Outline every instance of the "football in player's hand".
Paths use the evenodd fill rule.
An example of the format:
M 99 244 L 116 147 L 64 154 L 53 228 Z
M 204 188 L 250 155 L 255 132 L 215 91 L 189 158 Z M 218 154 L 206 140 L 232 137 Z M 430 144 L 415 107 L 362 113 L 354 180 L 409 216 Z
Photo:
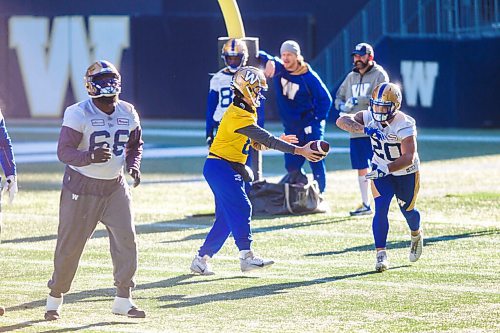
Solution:
M 315 151 L 317 151 L 323 155 L 327 155 L 329 151 L 330 147 L 329 143 L 327 141 L 321 140 L 315 140 L 310 143 L 310 148 Z

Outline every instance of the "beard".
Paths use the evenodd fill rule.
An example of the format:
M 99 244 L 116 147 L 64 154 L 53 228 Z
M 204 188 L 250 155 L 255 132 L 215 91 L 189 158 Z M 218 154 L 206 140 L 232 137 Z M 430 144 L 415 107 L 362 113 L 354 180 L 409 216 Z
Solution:
M 366 63 L 360 60 L 357 60 L 354 64 L 357 69 L 363 69 L 367 67 L 368 66 L 368 62 L 366 62 Z

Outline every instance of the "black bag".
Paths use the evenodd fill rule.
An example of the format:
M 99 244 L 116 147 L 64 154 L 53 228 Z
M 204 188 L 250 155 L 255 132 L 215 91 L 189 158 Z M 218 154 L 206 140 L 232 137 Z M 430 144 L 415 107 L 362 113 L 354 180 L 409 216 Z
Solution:
M 253 215 L 259 215 L 300 214 L 321 213 L 326 211 L 323 204 L 317 181 L 309 181 L 306 175 L 299 171 L 287 174 L 281 179 L 279 183 L 270 183 L 265 180 L 254 182 L 248 195 L 253 207 Z

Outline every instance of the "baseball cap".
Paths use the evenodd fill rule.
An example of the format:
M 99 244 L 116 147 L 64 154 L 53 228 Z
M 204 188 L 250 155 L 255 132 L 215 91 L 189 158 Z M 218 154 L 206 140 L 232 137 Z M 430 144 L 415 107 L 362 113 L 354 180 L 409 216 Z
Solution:
M 373 48 L 370 44 L 366 43 L 361 43 L 357 44 L 354 50 L 351 55 L 358 55 L 363 56 L 367 54 L 374 56 L 374 52 Z

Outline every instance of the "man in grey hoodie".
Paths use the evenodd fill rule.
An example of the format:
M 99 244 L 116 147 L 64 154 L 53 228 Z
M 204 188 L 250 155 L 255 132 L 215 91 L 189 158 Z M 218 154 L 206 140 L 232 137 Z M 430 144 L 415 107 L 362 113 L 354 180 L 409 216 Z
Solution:
M 340 115 L 349 114 L 354 114 L 362 110 L 368 110 L 370 97 L 374 88 L 381 82 L 389 82 L 389 78 L 385 70 L 374 61 L 374 51 L 372 46 L 366 43 L 358 43 L 352 53 L 354 68 L 346 77 L 340 86 L 336 94 L 335 107 L 340 113 Z M 351 133 L 350 138 L 350 154 L 352 169 L 358 170 L 358 181 L 360 189 L 362 202 L 360 206 L 350 212 L 350 216 L 355 216 L 368 215 L 372 214 L 368 192 L 370 185 L 369 180 L 365 179 L 365 176 L 368 172 L 373 154 L 370 139 L 367 135 L 363 134 Z

